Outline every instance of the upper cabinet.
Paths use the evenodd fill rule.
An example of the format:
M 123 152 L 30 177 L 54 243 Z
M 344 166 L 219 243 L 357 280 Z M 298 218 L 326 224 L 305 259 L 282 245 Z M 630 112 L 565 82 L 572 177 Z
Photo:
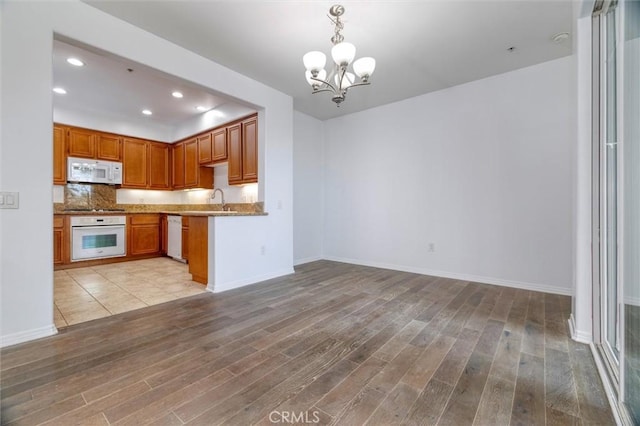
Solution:
M 67 130 L 65 126 L 54 125 L 53 130 L 53 183 L 56 184 L 62 185 L 66 184 L 66 138 Z
M 242 137 L 243 141 L 242 146 L 242 166 L 243 183 L 252 183 L 258 181 L 258 142 L 257 121 L 257 117 L 253 117 L 242 122 Z
M 123 174 L 122 187 L 129 188 L 147 188 L 148 159 L 147 150 L 147 141 L 136 139 L 125 138 L 123 142 Z
M 199 164 L 207 164 L 212 162 L 213 153 L 212 148 L 212 137 L 211 133 L 208 133 L 197 137 L 198 153 Z
M 148 145 L 149 169 L 149 174 L 148 187 L 154 189 L 171 189 L 171 184 L 170 162 L 171 154 L 171 145 L 163 143 L 149 142 Z
M 219 128 L 207 133 L 197 136 L 197 140 L 199 153 L 198 157 L 199 161 L 199 164 L 213 164 L 226 161 L 227 159 L 227 127 Z
M 184 165 L 184 143 L 180 142 L 173 145 L 172 149 L 173 153 L 173 162 L 172 187 L 175 189 L 184 189 L 184 180 L 185 176 Z
M 66 184 L 66 176 L 67 156 L 112 161 L 121 161 L 123 165 L 123 177 L 122 188 L 156 189 L 170 189 L 213 188 L 213 166 L 223 163 L 228 163 L 228 181 L 230 185 L 258 182 L 258 144 L 257 115 L 253 116 L 210 130 L 173 144 L 156 142 L 70 126 L 54 124 L 53 152 L 54 156 L 54 184 Z
M 226 161 L 228 157 L 227 152 L 227 132 L 225 127 L 221 129 L 215 130 L 211 133 L 212 137 L 212 160 L 214 163 L 224 161 Z
M 97 138 L 97 158 L 103 160 L 120 162 L 122 158 L 121 146 L 122 142 L 122 138 L 118 136 L 114 135 L 100 133 Z
M 195 137 L 190 139 L 174 144 L 173 149 L 173 167 L 172 188 L 177 189 L 205 188 L 210 189 L 213 187 L 213 169 L 210 167 L 204 167 L 200 166 L 199 161 L 200 156 L 199 151 L 199 137 Z
M 88 129 L 69 127 L 67 133 L 67 150 L 68 156 L 74 157 L 89 158 L 110 161 L 121 161 L 122 157 L 121 145 L 123 140 L 120 136 Z
M 123 177 L 122 188 L 159 189 L 171 189 L 170 180 L 170 155 L 171 145 L 162 143 L 130 138 L 124 138 L 123 143 Z
M 228 174 L 229 184 L 233 185 L 238 184 L 253 183 L 258 181 L 258 148 L 257 125 L 257 117 L 253 116 L 227 128 L 228 146 L 229 151 L 228 164 Z

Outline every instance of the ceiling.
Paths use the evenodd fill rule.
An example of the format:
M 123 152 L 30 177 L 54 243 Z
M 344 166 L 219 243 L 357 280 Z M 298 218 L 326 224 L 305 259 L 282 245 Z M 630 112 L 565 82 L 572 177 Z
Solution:
M 345 8 L 343 36 L 357 47 L 356 57 L 373 56 L 377 63 L 370 86 L 353 88 L 338 109 L 327 93 L 313 94 L 304 77 L 303 55 L 309 50 L 321 50 L 329 56 L 333 26 L 327 16 L 329 8 L 336 1 L 275 1 L 187 0 L 173 1 L 125 0 L 84 0 L 88 4 L 247 76 L 292 96 L 295 109 L 323 120 L 355 112 L 572 54 L 571 39 L 558 43 L 551 40 L 555 34 L 572 31 L 572 2 L 568 0 L 512 0 L 490 1 L 477 0 L 411 1 L 340 1 Z M 165 80 L 121 87 L 129 95 L 123 98 L 111 88 L 92 85 L 92 96 L 110 96 L 112 102 L 136 112 L 140 111 L 140 100 L 131 95 L 139 92 L 144 99 L 151 92 L 160 93 L 159 86 L 167 85 L 159 102 L 170 103 L 165 90 L 172 90 L 178 80 L 164 75 Z M 225 102 L 220 98 L 194 87 L 201 102 Z M 118 81 L 125 83 L 132 73 L 118 69 Z M 173 110 L 167 110 L 167 120 L 177 119 Z

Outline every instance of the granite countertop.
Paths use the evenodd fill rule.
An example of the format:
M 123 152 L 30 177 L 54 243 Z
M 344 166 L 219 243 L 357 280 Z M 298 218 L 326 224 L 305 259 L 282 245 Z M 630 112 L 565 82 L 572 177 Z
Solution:
M 186 216 L 264 216 L 269 214 L 263 211 L 263 202 L 255 203 L 231 203 L 227 204 L 228 208 L 233 212 L 222 212 L 222 205 L 216 204 L 171 205 L 167 204 L 159 204 L 155 205 L 145 204 L 113 204 L 105 206 L 96 206 L 93 208 L 88 208 L 84 206 L 73 205 L 69 205 L 62 203 L 54 203 L 54 214 L 67 215 L 119 215 L 142 214 L 168 214 Z
M 162 211 L 158 213 L 161 213 L 170 215 L 191 216 L 265 216 L 269 214 L 265 212 L 259 212 L 225 211 Z

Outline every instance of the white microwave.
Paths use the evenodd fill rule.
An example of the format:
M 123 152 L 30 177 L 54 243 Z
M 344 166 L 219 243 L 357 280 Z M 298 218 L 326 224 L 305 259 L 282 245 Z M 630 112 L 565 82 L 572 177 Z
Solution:
M 82 158 L 68 157 L 67 181 L 72 182 L 93 183 L 97 183 L 117 185 L 122 184 L 122 163 L 116 162 L 88 159 Z

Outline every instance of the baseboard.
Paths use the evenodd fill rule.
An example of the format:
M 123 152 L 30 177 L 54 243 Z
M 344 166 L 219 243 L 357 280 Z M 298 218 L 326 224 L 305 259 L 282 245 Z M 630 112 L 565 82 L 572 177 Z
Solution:
M 0 339 L 0 347 L 5 347 L 14 345 L 37 339 L 54 335 L 58 333 L 57 329 L 52 323 L 52 325 L 36 329 L 25 331 L 3 336 Z
M 222 285 L 214 285 L 214 288 L 211 288 L 208 284 L 206 290 L 213 293 L 219 293 L 230 290 L 242 287 L 271 279 L 276 278 L 287 275 L 293 274 L 295 270 L 287 268 L 267 274 L 259 276 L 257 276 L 247 279 L 229 282 Z
M 294 260 L 293 265 L 296 266 L 312 262 L 321 260 L 325 259 L 321 256 L 312 256 L 314 257 L 310 257 Z
M 331 256 L 325 256 L 324 259 L 334 261 L 373 267 L 434 276 L 481 283 L 485 284 L 502 286 L 547 293 L 571 296 L 573 291 L 568 288 L 564 288 L 542 284 L 523 282 L 490 277 L 486 277 L 445 271 L 440 271 L 401 265 L 389 264 L 378 262 L 374 262 Z
M 570 332 L 572 339 L 577 342 L 587 344 L 591 344 L 593 339 L 591 333 L 580 331 L 576 329 L 575 319 L 572 313 L 568 321 L 569 323 Z

